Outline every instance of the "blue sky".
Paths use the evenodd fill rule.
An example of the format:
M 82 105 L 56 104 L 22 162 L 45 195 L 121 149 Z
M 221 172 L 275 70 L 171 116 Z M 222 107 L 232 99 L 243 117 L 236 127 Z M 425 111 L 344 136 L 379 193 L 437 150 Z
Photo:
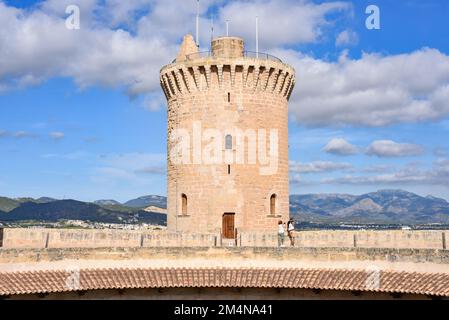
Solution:
M 359 194 L 386 188 L 401 188 L 424 195 L 430 194 L 449 199 L 449 37 L 449 2 L 444 0 L 364 1 L 201 1 L 201 46 L 207 50 L 211 15 L 214 15 L 215 36 L 223 33 L 225 20 L 230 19 L 230 34 L 244 37 L 248 51 L 254 49 L 254 27 L 251 17 L 260 16 L 260 50 L 277 55 L 296 68 L 297 85 L 290 101 L 290 127 L 291 193 L 339 192 Z M 146 194 L 165 195 L 166 109 L 158 82 L 158 70 L 173 59 L 183 35 L 194 31 L 195 1 L 138 0 L 134 1 L 89 0 L 0 1 L 0 196 L 46 196 L 87 200 L 110 198 L 122 201 Z M 65 25 L 65 9 L 68 4 L 77 4 L 81 10 L 81 30 L 66 30 Z M 380 12 L 381 30 L 367 30 L 365 8 L 370 4 L 378 5 Z

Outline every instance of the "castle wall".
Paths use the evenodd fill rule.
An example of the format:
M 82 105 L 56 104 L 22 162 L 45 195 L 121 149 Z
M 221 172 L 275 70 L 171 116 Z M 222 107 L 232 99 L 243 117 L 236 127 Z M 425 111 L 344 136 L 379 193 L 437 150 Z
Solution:
M 295 232 L 295 247 L 326 247 L 349 248 L 353 247 L 358 248 L 403 248 L 448 249 L 449 231 L 439 230 L 419 230 L 407 231 L 399 230 L 377 231 L 341 231 L 324 230 L 320 231 L 307 231 Z M 242 234 L 238 239 L 239 245 L 244 246 L 266 247 L 277 246 L 277 234 L 273 233 L 259 233 L 251 232 Z M 286 235 L 284 244 L 289 247 L 290 241 Z
M 220 233 L 176 233 L 168 231 L 130 231 L 106 229 L 102 230 L 66 229 L 36 229 L 4 228 L 3 248 L 72 248 L 119 247 L 216 247 L 222 246 L 261 247 L 274 247 L 278 246 L 276 232 L 243 232 L 238 235 L 236 241 L 227 241 L 221 238 Z M 324 247 L 347 248 L 402 248 L 425 249 L 448 249 L 449 231 L 434 230 L 430 231 L 403 231 L 399 230 L 383 231 L 336 231 L 325 230 L 321 231 L 303 231 L 295 233 L 296 247 L 304 247 L 317 248 Z M 286 236 L 284 245 L 289 246 L 289 240 Z
M 342 262 L 337 266 L 352 266 L 352 268 L 363 268 L 375 261 L 380 266 L 388 265 L 390 269 L 394 266 L 390 263 L 403 264 L 413 271 L 431 270 L 438 271 L 442 268 L 448 272 L 446 267 L 449 263 L 449 250 L 419 249 L 373 248 L 301 248 L 284 248 L 280 250 L 276 248 L 262 247 L 224 247 L 220 248 L 206 247 L 140 247 L 134 248 L 103 247 L 99 248 L 50 248 L 46 250 L 37 250 L 33 248 L 0 248 L 0 268 L 9 264 L 43 262 L 59 262 L 79 260 L 82 267 L 82 261 L 105 260 L 123 261 L 154 260 L 159 263 L 164 261 L 172 267 L 184 265 L 193 259 L 201 266 L 211 266 L 229 261 L 239 262 L 238 267 L 260 261 L 265 262 L 264 267 L 276 266 L 271 261 L 285 261 L 284 267 L 296 265 L 300 262 L 309 267 L 324 267 L 330 266 L 335 262 Z
M 23 229 L 19 228 L 9 229 L 4 229 L 3 248 L 85 248 L 108 247 L 162 247 L 185 246 L 214 246 L 218 240 L 220 235 L 210 234 L 188 234 L 172 233 L 161 231 L 151 231 L 147 232 L 116 230 L 110 230 L 106 229 L 102 230 L 66 229 Z

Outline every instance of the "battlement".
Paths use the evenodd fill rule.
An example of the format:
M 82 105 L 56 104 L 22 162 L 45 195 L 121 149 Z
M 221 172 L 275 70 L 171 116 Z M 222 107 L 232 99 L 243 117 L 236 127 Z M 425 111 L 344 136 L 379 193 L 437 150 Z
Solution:
M 167 231 L 138 231 L 99 229 L 94 230 L 78 229 L 48 229 L 4 228 L 3 234 L 2 248 L 82 248 L 117 247 L 231 247 L 277 247 L 277 235 L 274 231 L 270 233 L 258 232 L 239 232 L 238 237 L 233 240 L 222 239 L 219 232 L 215 233 L 179 233 Z M 324 230 L 322 231 L 304 231 L 296 232 L 296 242 L 295 247 L 312 248 L 367 248 L 421 249 L 448 250 L 447 240 L 449 236 L 449 230 L 432 230 L 414 231 L 402 230 L 380 231 L 338 231 Z
M 294 69 L 277 58 L 267 54 L 244 51 L 243 40 L 233 37 L 223 37 L 212 40 L 212 51 L 204 52 L 199 52 L 189 47 L 188 42 L 183 44 L 176 60 L 172 63 L 162 68 L 160 74 L 160 83 L 168 101 L 177 97 L 196 92 L 217 91 L 224 89 L 231 89 L 241 92 L 268 92 L 286 99 L 289 99 L 295 83 L 295 73 Z

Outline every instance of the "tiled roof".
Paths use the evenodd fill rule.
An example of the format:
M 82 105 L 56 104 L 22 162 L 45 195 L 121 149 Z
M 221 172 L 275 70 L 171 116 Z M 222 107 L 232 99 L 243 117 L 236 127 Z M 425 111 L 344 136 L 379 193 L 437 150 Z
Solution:
M 228 268 L 218 267 L 206 268 L 121 268 L 99 269 L 83 269 L 79 271 L 79 281 L 71 282 L 78 273 L 64 270 L 52 270 L 0 272 L 0 295 L 63 292 L 70 291 L 104 289 L 147 288 L 188 287 L 218 287 L 291 288 L 324 289 L 419 294 L 443 296 L 449 296 L 449 273 L 432 273 L 389 271 L 381 271 L 375 275 L 373 271 L 342 269 L 269 268 Z M 378 277 L 373 285 L 373 275 Z

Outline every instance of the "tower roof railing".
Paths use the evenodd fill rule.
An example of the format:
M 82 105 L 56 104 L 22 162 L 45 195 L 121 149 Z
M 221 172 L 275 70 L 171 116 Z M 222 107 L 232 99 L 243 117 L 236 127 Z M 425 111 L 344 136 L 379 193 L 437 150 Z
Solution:
M 244 51 L 243 53 L 243 57 L 248 58 L 261 59 L 274 61 L 283 63 L 282 62 L 282 60 L 277 57 L 274 56 L 266 53 L 250 51 Z M 205 51 L 194 53 L 187 55 L 186 56 L 186 60 L 189 61 L 195 60 L 197 59 L 210 57 L 214 57 L 214 56 L 210 50 L 209 51 Z M 174 63 L 176 62 L 176 59 L 171 62 Z M 225 57 L 219 56 L 221 57 L 219 58 L 227 58 Z M 228 57 L 231 58 L 236 58 L 234 57 Z

